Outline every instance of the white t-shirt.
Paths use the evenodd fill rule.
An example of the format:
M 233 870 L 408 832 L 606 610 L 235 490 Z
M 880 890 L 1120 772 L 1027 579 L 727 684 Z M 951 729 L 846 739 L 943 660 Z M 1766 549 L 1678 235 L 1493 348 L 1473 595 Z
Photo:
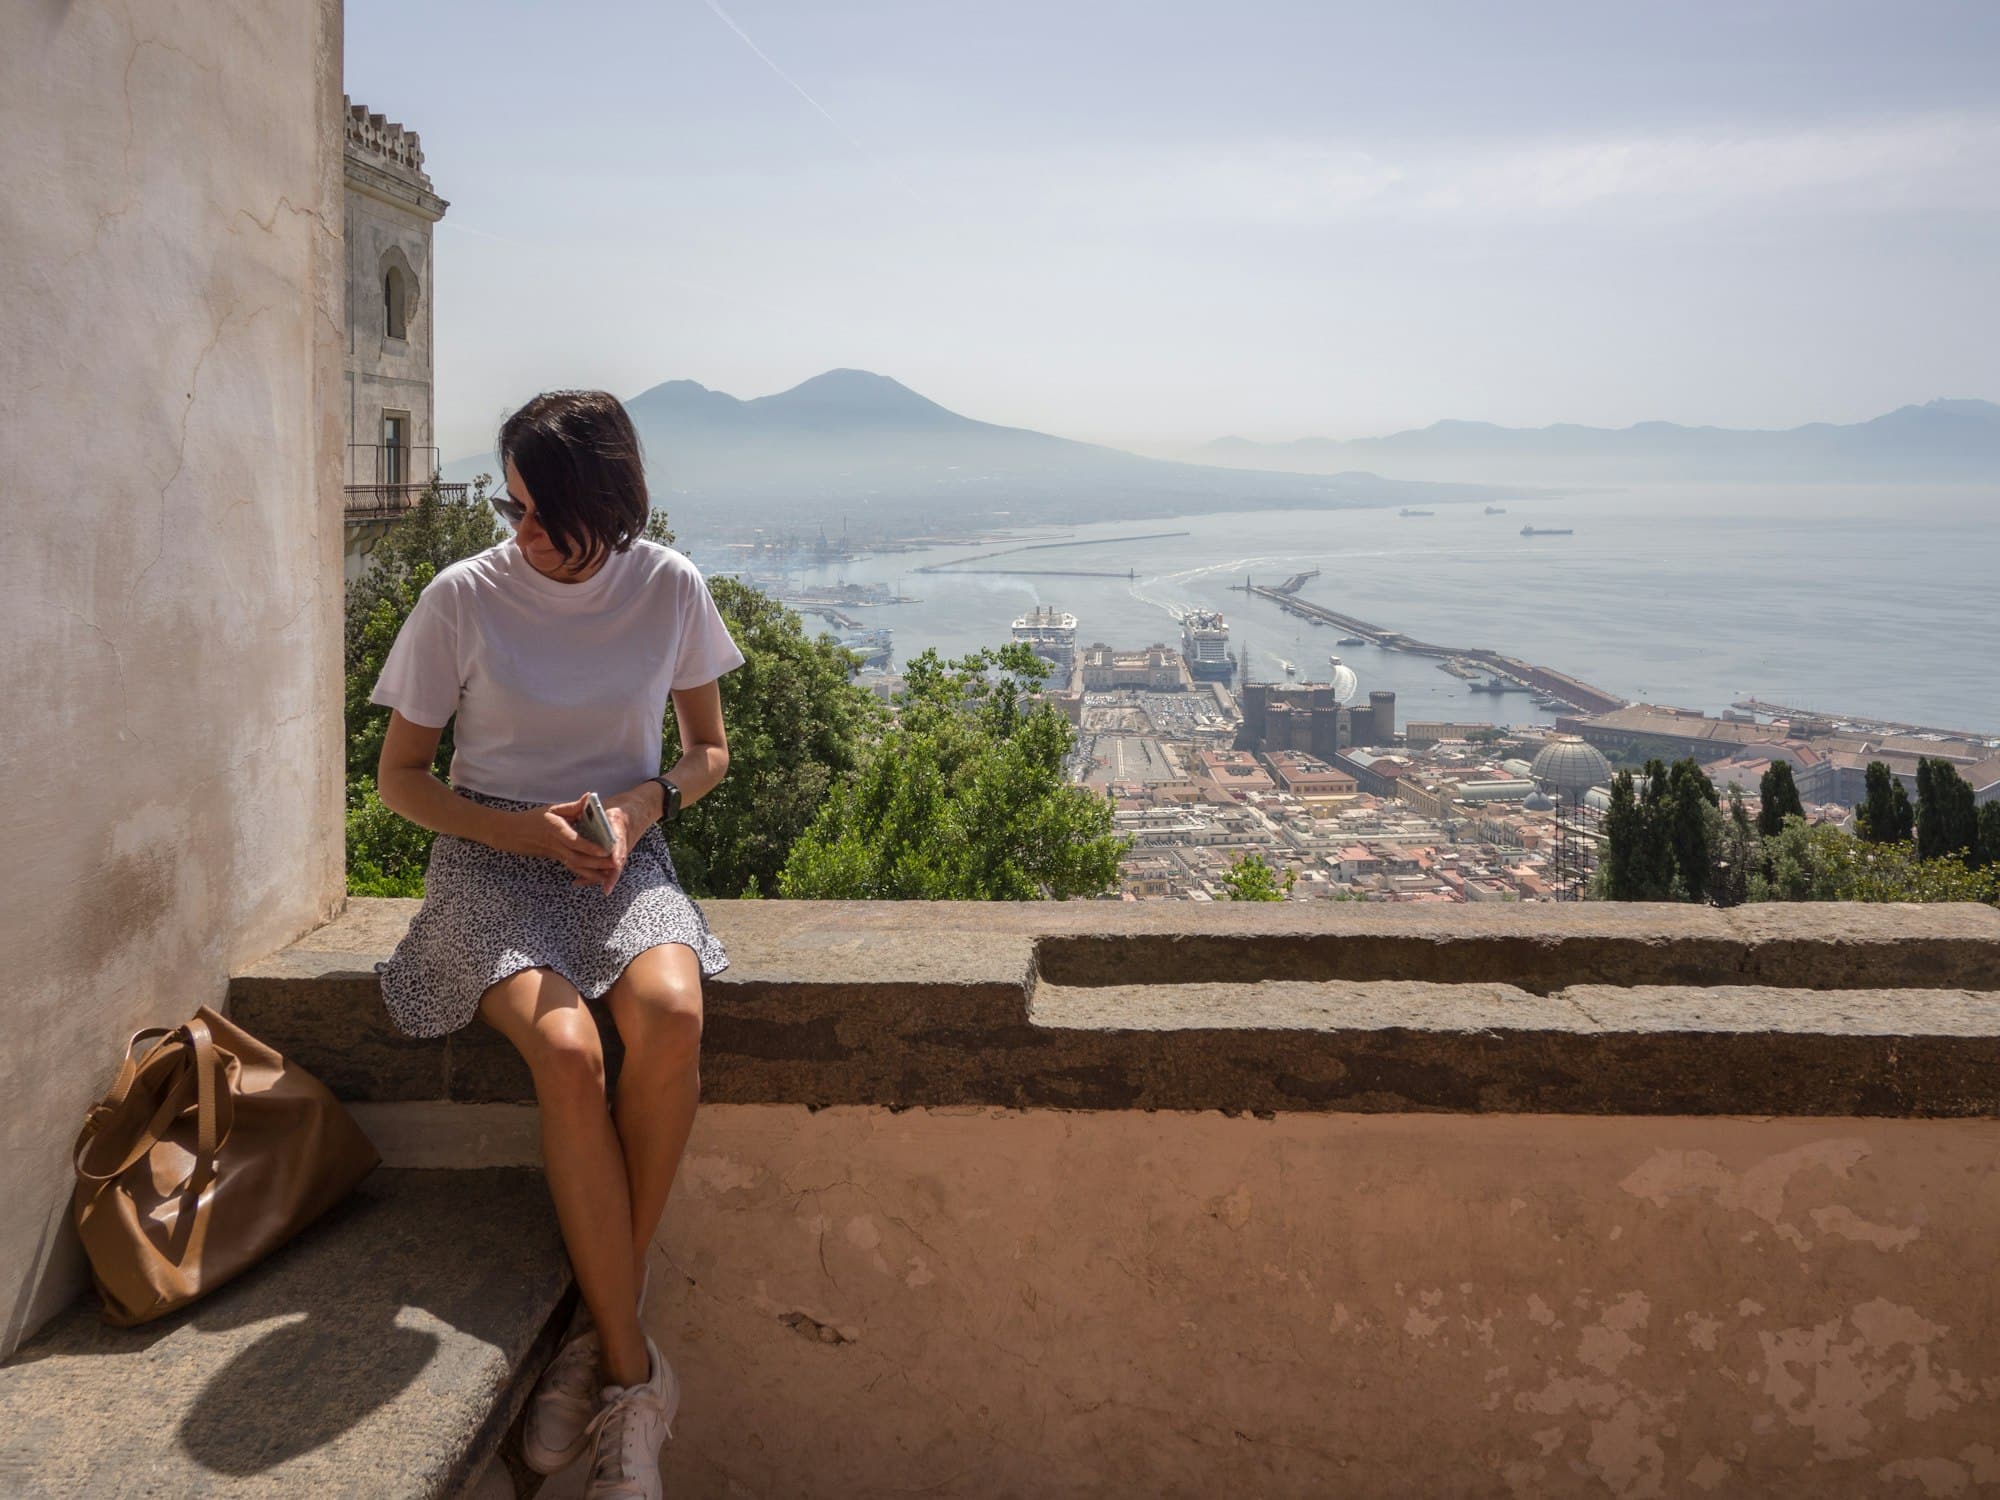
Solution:
M 679 551 L 638 539 L 581 583 L 561 583 L 538 573 L 511 539 L 443 570 L 427 586 L 398 634 L 370 697 L 419 725 L 442 728 L 456 713 L 455 752 L 449 773 L 452 785 L 501 797 L 544 802 L 568 801 L 592 789 L 610 796 L 661 772 L 663 723 L 669 692 L 710 682 L 744 662 L 695 565 Z

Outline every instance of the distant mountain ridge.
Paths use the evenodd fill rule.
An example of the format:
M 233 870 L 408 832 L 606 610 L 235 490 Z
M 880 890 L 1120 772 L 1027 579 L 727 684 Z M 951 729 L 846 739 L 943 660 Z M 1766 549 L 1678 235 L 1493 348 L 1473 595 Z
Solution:
M 626 401 L 645 448 L 656 503 L 667 509 L 678 527 L 701 533 L 738 532 L 749 526 L 843 526 L 867 534 L 1047 523 L 1076 523 L 1230 510 L 1345 507 L 1491 498 L 1503 492 L 1488 488 L 1401 483 L 1370 475 L 1272 473 L 1155 459 L 1024 429 L 984 423 L 949 410 L 885 375 L 836 368 L 780 393 L 744 400 L 684 379 L 655 385 Z M 446 465 L 446 478 L 460 479 L 497 471 L 490 453 Z
M 1784 430 L 1745 430 L 1650 421 L 1617 430 L 1564 423 L 1528 429 L 1452 419 L 1380 437 L 1349 440 L 1306 438 L 1290 442 L 1260 443 L 1237 437 L 1219 438 L 1197 451 L 1213 461 L 1292 473 L 1364 466 L 1396 477 L 1518 483 L 1696 481 L 1776 481 L 1959 482 L 2000 481 L 2000 404 L 1977 399 L 1938 399 L 1854 424 L 1815 423 Z

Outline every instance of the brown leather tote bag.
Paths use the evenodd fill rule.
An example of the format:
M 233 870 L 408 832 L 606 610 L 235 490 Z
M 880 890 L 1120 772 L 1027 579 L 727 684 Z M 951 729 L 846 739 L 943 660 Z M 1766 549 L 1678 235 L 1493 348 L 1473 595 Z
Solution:
M 182 1027 L 135 1034 L 111 1091 L 89 1111 L 73 1155 L 78 1180 L 72 1212 L 110 1323 L 126 1327 L 153 1320 L 214 1290 L 290 1239 L 339 1200 L 379 1163 L 378 1153 L 344 1108 L 318 1080 L 206 1006 Z M 135 1063 L 132 1051 L 152 1036 L 161 1039 Z

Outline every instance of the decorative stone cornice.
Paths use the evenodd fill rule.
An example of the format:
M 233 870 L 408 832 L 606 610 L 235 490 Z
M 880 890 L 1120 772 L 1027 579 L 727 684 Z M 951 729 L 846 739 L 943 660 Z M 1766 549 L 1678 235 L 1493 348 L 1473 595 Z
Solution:
M 437 195 L 423 166 L 424 158 L 418 133 L 348 100 L 344 120 L 344 164 L 347 187 L 402 209 L 414 211 L 433 221 L 441 218 L 449 203 Z

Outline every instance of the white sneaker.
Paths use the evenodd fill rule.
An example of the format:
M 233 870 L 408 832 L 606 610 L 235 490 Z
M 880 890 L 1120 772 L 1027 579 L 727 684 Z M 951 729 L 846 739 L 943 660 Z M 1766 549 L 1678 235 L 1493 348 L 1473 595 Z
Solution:
M 604 1404 L 588 1428 L 593 1441 L 589 1479 L 583 1500 L 663 1500 L 658 1454 L 670 1434 L 680 1397 L 679 1381 L 650 1337 L 646 1341 L 651 1371 L 646 1383 L 625 1387 L 607 1386 L 602 1393 Z
M 595 1328 L 587 1325 L 565 1343 L 537 1383 L 523 1427 L 522 1444 L 524 1460 L 533 1471 L 545 1475 L 557 1474 L 582 1453 L 589 1436 L 589 1425 L 600 1409 L 601 1344 Z M 642 1314 L 651 1271 L 649 1266 L 640 1286 L 639 1303 Z

